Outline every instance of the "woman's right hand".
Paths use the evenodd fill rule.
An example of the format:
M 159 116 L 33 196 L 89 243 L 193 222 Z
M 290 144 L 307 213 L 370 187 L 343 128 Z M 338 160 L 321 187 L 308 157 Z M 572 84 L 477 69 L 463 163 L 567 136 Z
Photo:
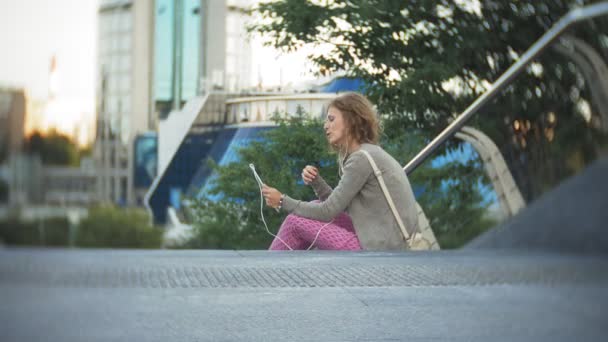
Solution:
M 318 169 L 315 167 L 310 165 L 306 165 L 308 166 L 305 166 L 302 172 L 302 179 L 306 185 L 310 185 L 316 178 L 319 174 Z

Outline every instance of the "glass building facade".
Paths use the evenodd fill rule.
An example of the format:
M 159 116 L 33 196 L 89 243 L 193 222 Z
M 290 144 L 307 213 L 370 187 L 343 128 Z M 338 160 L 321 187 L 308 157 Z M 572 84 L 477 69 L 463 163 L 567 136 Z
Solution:
M 202 62 L 201 55 L 202 40 L 201 37 L 202 30 L 201 7 L 201 0 L 183 0 L 181 20 L 182 41 L 180 86 L 181 100 L 185 100 L 193 97 L 198 94 L 199 86 L 199 81 Z
M 259 126 L 249 126 L 241 124 L 228 127 L 221 131 L 209 153 L 208 158 L 212 159 L 221 166 L 225 166 L 231 163 L 239 161 L 239 149 L 248 145 L 253 141 L 260 139 L 260 133 L 267 130 L 271 129 L 275 126 L 271 124 Z M 222 198 L 222 194 L 213 195 L 209 193 L 214 188 L 214 182 L 217 176 L 207 164 L 202 164 L 192 180 L 188 188 L 187 196 L 197 198 L 205 197 L 212 200 L 217 201 Z
M 155 5 L 155 26 L 154 39 L 155 43 L 154 52 L 154 86 L 155 100 L 170 102 L 172 99 L 172 93 L 174 54 L 173 50 L 174 36 L 174 2 L 171 0 L 156 0 Z
M 161 178 L 149 200 L 149 204 L 156 224 L 162 224 L 167 222 L 166 212 L 168 207 L 180 209 L 183 198 L 199 198 L 203 196 L 216 200 L 220 200 L 222 196 L 209 194 L 217 177 L 207 163 L 208 158 L 223 166 L 238 160 L 238 149 L 259 138 L 259 133 L 272 128 L 272 124 L 257 126 L 245 124 L 239 124 L 202 133 L 189 134 L 180 147 Z
M 202 0 L 155 0 L 154 61 L 154 96 L 155 110 L 159 118 L 164 119 L 170 111 L 180 109 L 185 102 L 199 93 L 199 88 L 203 61 L 201 52 L 203 44 L 202 35 Z
M 193 177 L 202 164 L 206 163 L 205 162 L 217 135 L 217 131 L 210 131 L 202 133 L 190 133 L 184 140 L 170 162 L 169 165 L 162 175 L 149 200 L 149 205 L 156 223 L 166 223 L 166 219 L 167 209 L 170 205 L 179 210 L 181 199 L 181 194 L 185 193 Z
M 140 135 L 135 138 L 134 145 L 134 187 L 137 188 L 147 189 L 152 183 L 157 174 L 158 154 L 157 148 L 158 142 L 158 138 L 156 132 L 152 132 Z
M 132 101 L 133 83 L 132 75 L 133 67 L 133 4 L 129 2 L 104 0 L 100 3 L 99 16 L 99 41 L 98 56 L 100 81 L 98 90 L 99 104 L 97 131 L 97 157 L 101 166 L 99 181 L 99 187 L 102 198 L 122 205 L 127 202 L 128 183 L 129 143 L 133 113 Z

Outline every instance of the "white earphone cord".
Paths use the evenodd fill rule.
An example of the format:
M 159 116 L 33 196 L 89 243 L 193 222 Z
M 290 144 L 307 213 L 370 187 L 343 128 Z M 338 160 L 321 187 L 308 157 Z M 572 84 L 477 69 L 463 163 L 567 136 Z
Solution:
M 269 234 L 283 243 L 289 250 L 293 250 L 288 244 L 279 237 L 271 232 L 270 231 L 265 220 L 263 212 L 263 206 L 264 200 L 261 186 L 258 185 L 260 192 L 260 209 L 261 217 L 268 235 Z
M 258 185 L 260 192 L 260 209 L 261 217 L 268 235 L 269 234 L 283 243 L 288 249 L 293 251 L 293 247 L 292 249 L 286 242 L 276 235 L 271 232 L 270 231 L 265 220 L 263 212 L 263 206 L 264 200 L 261 186 Z M 315 237 L 310 245 L 306 250 L 310 250 L 313 247 L 317 240 L 322 230 L 334 221 L 336 219 L 333 219 L 320 228 Z

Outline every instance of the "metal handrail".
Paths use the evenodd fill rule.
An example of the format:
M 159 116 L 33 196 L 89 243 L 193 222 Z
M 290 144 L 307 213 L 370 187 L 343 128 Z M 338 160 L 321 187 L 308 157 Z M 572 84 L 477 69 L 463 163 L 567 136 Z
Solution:
M 518 61 L 514 64 L 496 81 L 492 84 L 490 88 L 475 101 L 411 160 L 403 169 L 409 175 L 447 140 L 450 138 L 464 126 L 470 118 L 478 112 L 481 107 L 494 98 L 505 88 L 537 57 L 566 30 L 576 23 L 594 18 L 595 17 L 608 14 L 608 2 L 604 2 L 572 10 L 555 24 L 524 53 Z

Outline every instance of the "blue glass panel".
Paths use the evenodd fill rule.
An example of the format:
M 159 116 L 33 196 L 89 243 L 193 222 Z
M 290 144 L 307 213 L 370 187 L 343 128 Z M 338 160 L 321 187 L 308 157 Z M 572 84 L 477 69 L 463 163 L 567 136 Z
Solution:
M 156 133 L 148 133 L 150 134 L 140 135 L 135 138 L 134 145 L 134 157 L 135 161 L 134 174 L 134 187 L 139 188 L 147 188 L 151 185 L 153 180 L 156 176 L 157 168 L 157 137 Z
M 156 101 L 170 101 L 172 97 L 173 68 L 174 62 L 173 54 L 174 48 L 174 1 L 170 0 L 156 0 L 155 10 L 154 67 L 154 89 Z
M 207 160 L 211 159 L 216 162 L 220 160 L 226 151 L 238 129 L 236 128 L 228 128 L 219 132 L 217 137 L 206 158 L 202 162 L 200 167 L 195 174 L 188 187 L 187 196 L 190 197 L 195 197 L 203 186 L 207 178 L 211 173 L 211 169 L 207 164 Z
M 169 202 L 172 207 L 179 210 L 181 206 L 181 189 L 176 187 L 177 188 L 170 188 Z
M 259 135 L 262 132 L 273 128 L 271 127 L 244 127 L 238 129 L 235 133 L 229 144 L 225 149 L 223 154 L 219 160 L 218 164 L 221 166 L 225 166 L 231 163 L 239 161 L 239 155 L 238 151 L 242 148 L 249 145 L 253 141 L 261 139 Z M 213 201 L 218 201 L 223 198 L 223 194 L 212 195 L 209 193 L 215 186 L 215 182 L 219 176 L 215 172 L 210 174 L 204 181 L 203 185 L 199 189 L 197 196 L 199 198 L 204 196 Z
M 200 0 L 183 0 L 182 27 L 182 41 L 183 45 L 182 58 L 182 67 L 181 88 L 182 100 L 186 101 L 196 95 L 199 76 L 199 65 L 201 65 L 200 55 L 201 39 L 201 12 Z
M 265 127 L 251 127 L 231 128 L 223 130 L 218 136 L 208 156 L 218 163 L 221 166 L 226 166 L 232 163 L 240 161 L 238 151 L 243 147 L 248 146 L 253 141 L 262 139 L 260 133 L 273 128 L 273 126 Z M 215 183 L 219 176 L 209 168 L 205 163 L 202 164 L 189 186 L 188 191 L 189 197 L 196 197 L 200 198 L 205 197 L 213 201 L 219 201 L 223 199 L 223 194 L 217 194 L 213 195 L 209 192 L 215 187 Z M 431 162 L 433 167 L 437 168 L 454 161 L 465 163 L 473 159 L 477 158 L 477 154 L 470 144 L 464 143 L 460 148 L 447 152 L 434 158 Z M 498 202 L 494 191 L 492 187 L 484 184 L 479 180 L 477 187 L 482 196 L 484 203 L 492 206 L 496 206 Z M 411 183 L 416 197 L 422 196 L 425 192 L 425 185 Z M 444 184 L 442 189 L 447 190 L 448 184 Z
M 432 159 L 430 162 L 433 168 L 439 168 L 450 162 L 459 162 L 464 164 L 478 157 L 478 153 L 469 142 L 463 142 L 458 149 L 450 150 Z M 484 204 L 498 204 L 498 199 L 492 185 L 483 184 L 480 179 L 477 185 L 479 193 L 481 194 Z M 442 183 L 442 189 L 446 192 L 450 181 L 444 180 Z M 452 182 L 456 182 L 456 180 L 452 180 Z M 480 167 L 484 167 L 481 164 Z
M 149 204 L 153 213 L 155 223 L 166 223 L 166 210 L 172 203 L 172 193 L 178 190 L 184 194 L 195 173 L 207 157 L 209 153 L 217 135 L 217 131 L 196 134 L 189 134 L 184 140 L 168 165 L 149 200 Z
M 331 93 L 335 93 L 339 92 L 352 91 L 356 92 L 363 91 L 365 85 L 363 81 L 359 78 L 352 78 L 340 77 L 333 80 L 326 85 L 321 88 L 320 92 Z

